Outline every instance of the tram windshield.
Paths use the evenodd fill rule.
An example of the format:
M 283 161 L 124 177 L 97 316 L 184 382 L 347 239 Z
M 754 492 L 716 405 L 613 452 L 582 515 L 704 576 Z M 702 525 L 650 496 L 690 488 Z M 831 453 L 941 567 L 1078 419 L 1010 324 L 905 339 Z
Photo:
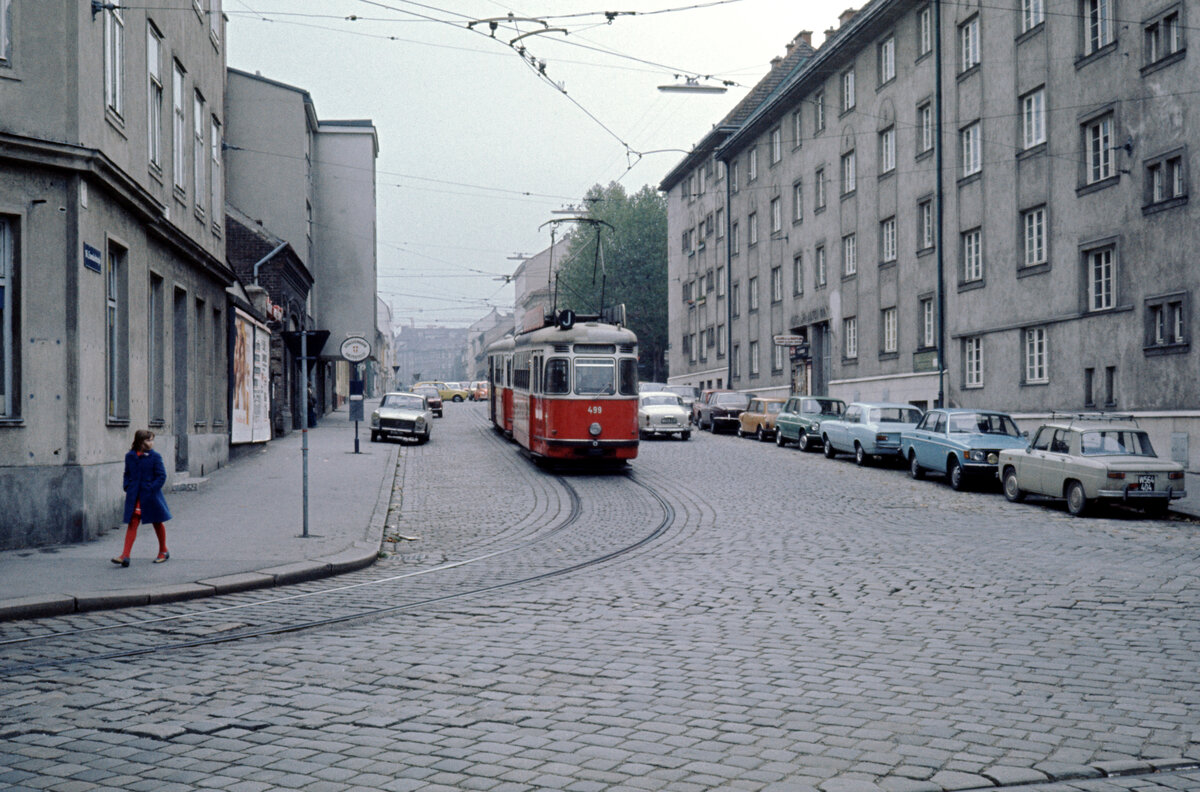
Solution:
M 570 384 L 569 361 L 561 358 L 555 358 L 547 361 L 545 365 L 544 378 L 544 392 L 547 394 L 558 395 L 570 393 Z
M 575 393 L 579 395 L 610 395 L 615 393 L 615 380 L 614 361 L 610 359 L 588 358 L 575 358 Z

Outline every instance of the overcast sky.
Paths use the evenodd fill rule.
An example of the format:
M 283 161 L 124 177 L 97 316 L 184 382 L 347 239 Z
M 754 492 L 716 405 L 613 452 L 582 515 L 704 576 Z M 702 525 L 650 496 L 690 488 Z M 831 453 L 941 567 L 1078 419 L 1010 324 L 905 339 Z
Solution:
M 518 266 L 510 257 L 534 254 L 550 245 L 549 228 L 539 230 L 556 209 L 578 202 L 590 186 L 618 180 L 631 192 L 658 181 L 754 85 L 799 30 L 813 30 L 815 46 L 846 5 L 795 0 L 426 0 L 224 0 L 228 23 L 228 65 L 308 90 L 322 119 L 369 118 L 378 130 L 377 190 L 379 290 L 399 324 L 465 326 L 495 307 L 510 309 L 514 291 L 500 279 Z M 738 82 L 723 95 L 663 93 L 656 86 L 676 82 L 675 75 L 703 75 Z M 493 37 L 486 21 L 468 29 L 468 22 L 511 14 L 540 21 L 500 22 Z M 633 11 L 606 21 L 603 11 Z

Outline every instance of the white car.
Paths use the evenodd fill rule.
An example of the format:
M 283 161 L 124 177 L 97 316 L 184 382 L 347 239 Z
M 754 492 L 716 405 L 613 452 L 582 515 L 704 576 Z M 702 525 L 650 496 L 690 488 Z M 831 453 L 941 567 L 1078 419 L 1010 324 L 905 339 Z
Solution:
M 662 436 L 677 436 L 683 440 L 688 440 L 691 434 L 690 413 L 684 406 L 682 400 L 678 395 L 667 392 L 644 392 L 639 395 L 638 424 L 640 437 L 644 438 Z
M 412 392 L 393 392 L 385 395 L 377 408 L 372 413 L 370 421 L 370 441 L 375 442 L 381 439 L 400 438 L 413 438 L 419 445 L 429 441 L 433 413 L 425 397 Z

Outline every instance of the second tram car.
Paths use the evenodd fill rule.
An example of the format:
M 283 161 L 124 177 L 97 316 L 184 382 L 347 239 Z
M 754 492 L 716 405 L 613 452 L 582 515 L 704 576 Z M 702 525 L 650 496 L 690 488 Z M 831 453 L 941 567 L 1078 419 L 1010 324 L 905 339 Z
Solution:
M 638 450 L 638 428 L 637 337 L 630 329 L 585 317 L 578 320 L 564 310 L 556 323 L 497 342 L 488 348 L 490 396 L 489 415 L 494 426 L 537 457 L 561 460 L 600 460 L 627 461 L 636 458 Z

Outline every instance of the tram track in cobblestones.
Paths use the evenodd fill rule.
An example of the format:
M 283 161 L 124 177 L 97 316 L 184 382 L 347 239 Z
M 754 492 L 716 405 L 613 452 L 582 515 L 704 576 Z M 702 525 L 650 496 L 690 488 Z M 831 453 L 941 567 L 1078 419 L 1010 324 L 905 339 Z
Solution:
M 513 456 L 511 462 L 542 484 L 552 482 L 566 495 L 567 511 L 552 527 L 498 548 L 416 570 L 380 577 L 377 572 L 362 571 L 347 577 L 364 578 L 334 586 L 322 585 L 299 593 L 194 610 L 143 619 L 115 622 L 47 633 L 0 638 L 0 652 L 12 647 L 29 647 L 36 653 L 54 641 L 87 640 L 99 634 L 135 630 L 138 638 L 168 631 L 172 638 L 206 619 L 238 617 L 253 609 L 284 605 L 306 605 L 315 600 L 353 594 L 373 594 L 374 588 L 403 585 L 416 579 L 483 565 L 498 558 L 535 550 L 570 532 L 586 513 L 585 502 L 566 474 L 540 471 L 520 457 Z M 643 548 L 661 537 L 675 520 L 675 507 L 650 484 L 639 480 L 635 472 L 627 471 L 614 476 L 646 493 L 662 513 L 652 530 L 628 543 L 573 563 L 512 579 L 473 585 L 465 589 L 442 592 L 394 605 L 361 609 L 315 619 L 265 620 L 249 629 L 218 630 L 218 634 L 196 635 L 183 640 L 170 640 L 103 651 L 88 651 L 71 657 L 39 657 L 0 666 L 0 678 L 51 668 L 209 646 L 323 628 L 347 622 L 387 616 L 536 583 L 602 565 Z M 496 446 L 505 445 L 498 437 Z M 512 454 L 505 447 L 501 453 Z

